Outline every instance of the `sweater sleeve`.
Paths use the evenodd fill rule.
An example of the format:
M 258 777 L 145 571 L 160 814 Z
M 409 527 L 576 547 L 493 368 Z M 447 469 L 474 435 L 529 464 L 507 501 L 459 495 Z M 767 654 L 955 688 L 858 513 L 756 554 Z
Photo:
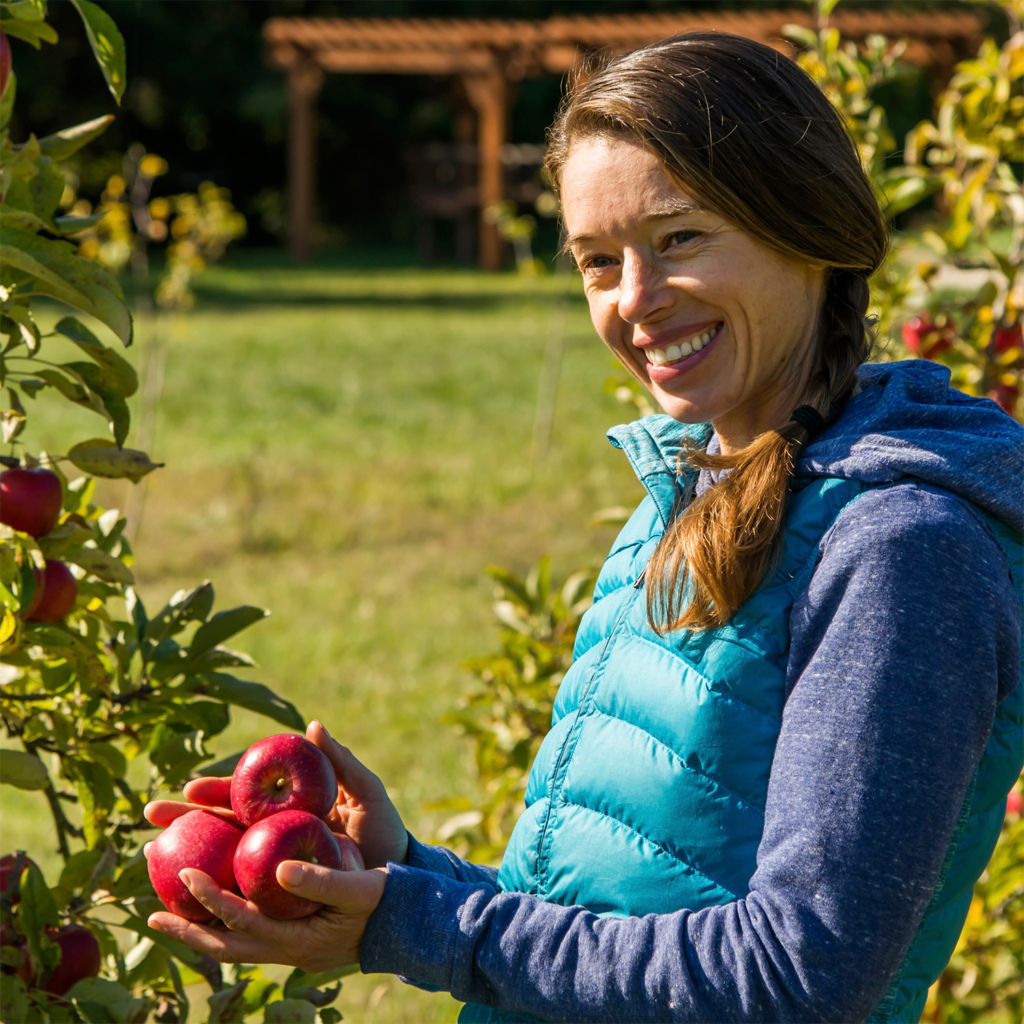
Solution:
M 463 859 L 451 851 L 443 847 L 430 846 L 419 842 L 409 832 L 408 837 L 408 850 L 405 862 L 407 866 L 439 875 L 462 882 L 481 884 L 497 890 L 497 869 L 474 864 Z
M 391 864 L 382 902 L 367 926 L 362 949 L 362 970 L 394 972 L 445 989 L 459 998 L 555 1021 L 813 1021 L 866 1019 L 891 982 L 933 892 L 967 788 L 990 732 L 997 701 L 1018 683 L 1021 621 L 1002 550 L 970 510 L 951 496 L 910 485 L 868 492 L 844 511 L 822 543 L 820 562 L 792 614 L 788 699 L 772 769 L 758 863 L 747 897 L 722 906 L 639 918 L 598 918 L 582 907 L 561 907 L 518 893 L 496 893 L 491 887 Z

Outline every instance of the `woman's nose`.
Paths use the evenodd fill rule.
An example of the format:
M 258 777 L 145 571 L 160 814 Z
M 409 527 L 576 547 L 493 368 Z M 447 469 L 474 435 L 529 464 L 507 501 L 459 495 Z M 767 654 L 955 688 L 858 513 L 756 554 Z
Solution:
M 638 255 L 627 252 L 623 258 L 617 306 L 619 317 L 624 321 L 635 324 L 644 323 L 671 303 L 671 298 L 663 275 L 658 268 Z

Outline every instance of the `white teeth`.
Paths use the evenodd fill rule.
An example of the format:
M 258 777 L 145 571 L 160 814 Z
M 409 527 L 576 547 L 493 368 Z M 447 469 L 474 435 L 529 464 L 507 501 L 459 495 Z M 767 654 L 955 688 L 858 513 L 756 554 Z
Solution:
M 689 342 L 685 342 L 680 345 L 673 344 L 664 349 L 659 348 L 648 350 L 647 355 L 650 362 L 658 366 L 663 366 L 680 360 L 700 351 L 716 334 L 720 325 L 715 325 L 700 335 L 694 336 Z

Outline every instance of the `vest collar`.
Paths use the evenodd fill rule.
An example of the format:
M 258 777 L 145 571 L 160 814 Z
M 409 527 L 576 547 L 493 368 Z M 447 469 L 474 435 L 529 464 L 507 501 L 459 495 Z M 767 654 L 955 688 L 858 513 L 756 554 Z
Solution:
M 697 472 L 684 466 L 680 473 L 679 458 L 686 440 L 701 448 L 706 448 L 713 431 L 711 424 L 683 424 L 666 414 L 647 416 L 633 422 L 611 428 L 607 433 L 610 443 L 624 452 L 638 478 L 654 501 L 664 526 L 668 525 L 675 505 L 680 496 L 695 483 Z

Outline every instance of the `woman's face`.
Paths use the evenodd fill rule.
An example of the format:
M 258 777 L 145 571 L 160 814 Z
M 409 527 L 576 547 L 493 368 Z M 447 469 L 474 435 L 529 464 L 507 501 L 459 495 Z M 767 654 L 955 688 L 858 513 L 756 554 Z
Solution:
M 670 177 L 658 159 L 642 147 L 624 139 L 594 138 L 575 143 L 561 173 L 561 199 L 569 248 L 580 267 L 595 329 L 626 369 L 644 385 L 668 414 L 684 423 L 713 421 L 726 453 L 746 444 L 759 432 L 783 424 L 800 401 L 812 368 L 815 330 L 825 288 L 825 269 L 781 256 L 701 204 Z

